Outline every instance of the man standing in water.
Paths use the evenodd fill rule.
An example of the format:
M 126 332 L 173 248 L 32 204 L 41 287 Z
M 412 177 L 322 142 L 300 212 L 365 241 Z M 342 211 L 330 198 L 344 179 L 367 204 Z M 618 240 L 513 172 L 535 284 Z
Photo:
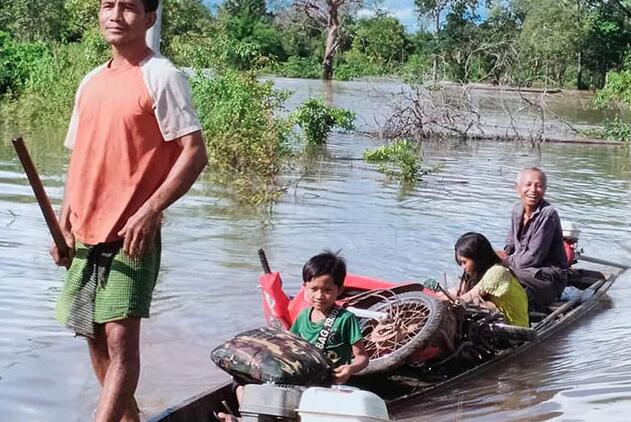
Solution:
M 521 170 L 517 176 L 516 189 L 521 202 L 512 210 L 511 227 L 504 250 L 498 253 L 515 274 L 526 289 L 530 309 L 535 310 L 557 300 L 566 285 L 567 279 L 567 259 L 564 251 L 560 218 L 555 210 L 544 198 L 547 185 L 547 179 L 545 173 L 540 169 L 534 167 Z
M 134 398 L 140 367 L 139 341 L 141 318 L 149 317 L 150 303 L 160 264 L 160 226 L 163 211 L 189 190 L 207 163 L 207 155 L 196 114 L 192 107 L 190 90 L 186 77 L 165 58 L 153 52 L 145 42 L 146 31 L 155 23 L 158 0 L 100 0 L 99 22 L 102 35 L 112 49 L 112 59 L 88 74 L 79 86 L 65 144 L 72 152 L 66 183 L 60 222 L 72 255 L 64 258 L 54 246 L 50 251 L 55 263 L 70 268 L 55 312 L 57 319 L 80 335 L 87 337 L 93 369 L 102 387 L 96 414 L 97 422 L 139 421 L 138 411 Z

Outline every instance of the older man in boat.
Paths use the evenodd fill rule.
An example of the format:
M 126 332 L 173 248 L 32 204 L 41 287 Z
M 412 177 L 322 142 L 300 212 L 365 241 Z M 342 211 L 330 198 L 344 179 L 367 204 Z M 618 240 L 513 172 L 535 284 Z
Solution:
M 516 205 L 512 212 L 510 229 L 504 250 L 497 253 L 516 275 L 526 290 L 531 310 L 537 310 L 559 299 L 561 294 L 567 283 L 567 270 L 568 266 L 563 244 L 561 223 L 558 213 L 544 198 L 547 186 L 547 179 L 545 173 L 537 167 L 530 167 L 519 172 L 516 182 L 516 189 L 520 199 L 520 203 Z

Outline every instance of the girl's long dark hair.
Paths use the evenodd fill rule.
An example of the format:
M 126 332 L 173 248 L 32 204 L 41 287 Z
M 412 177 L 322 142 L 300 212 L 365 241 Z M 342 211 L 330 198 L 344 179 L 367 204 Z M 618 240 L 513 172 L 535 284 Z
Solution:
M 455 245 L 455 260 L 459 266 L 458 256 L 464 257 L 472 260 L 474 265 L 475 273 L 471 274 L 463 273 L 458 293 L 459 295 L 468 291 L 476 285 L 489 268 L 497 264 L 502 264 L 500 257 L 496 254 L 487 238 L 479 233 L 469 232 L 462 235 L 457 241 Z

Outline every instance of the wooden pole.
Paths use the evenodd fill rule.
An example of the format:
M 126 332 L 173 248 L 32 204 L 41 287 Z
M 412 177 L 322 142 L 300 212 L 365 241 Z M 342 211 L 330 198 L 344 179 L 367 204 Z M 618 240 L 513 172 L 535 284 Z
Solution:
M 579 253 L 578 257 L 578 261 L 584 261 L 612 267 L 617 268 L 624 270 L 628 270 L 631 267 L 628 265 L 615 262 L 594 257 L 588 256 Z
M 60 256 L 65 257 L 69 257 L 69 249 L 67 245 L 60 226 L 49 199 L 44 189 L 43 185 L 22 138 L 18 136 L 12 140 L 13 146 L 24 169 L 39 205 L 54 242 L 59 252 Z

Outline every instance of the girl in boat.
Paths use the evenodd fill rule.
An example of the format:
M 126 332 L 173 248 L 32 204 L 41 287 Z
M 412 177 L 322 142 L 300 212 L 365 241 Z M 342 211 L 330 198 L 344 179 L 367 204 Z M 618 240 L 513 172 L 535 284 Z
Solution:
M 455 244 L 455 259 L 463 270 L 461 281 L 456 293 L 459 299 L 466 303 L 470 303 L 494 310 L 499 310 L 508 324 L 525 327 L 529 327 L 528 308 L 528 300 L 525 291 L 512 271 L 503 264 L 501 258 L 496 254 L 487 238 L 480 233 L 470 232 L 461 236 Z

